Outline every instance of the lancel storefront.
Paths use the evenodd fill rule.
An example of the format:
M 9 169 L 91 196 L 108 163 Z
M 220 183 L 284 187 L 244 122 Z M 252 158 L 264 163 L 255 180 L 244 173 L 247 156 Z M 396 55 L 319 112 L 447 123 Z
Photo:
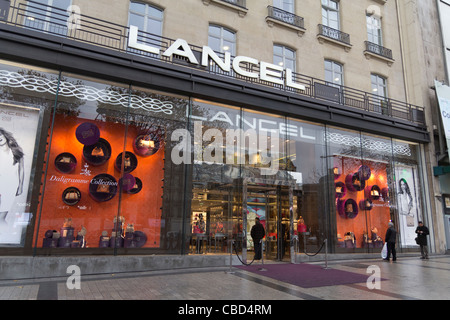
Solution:
M 246 57 L 220 57 L 204 46 L 199 69 L 191 66 L 196 56 L 185 42 L 174 42 L 157 60 L 131 53 L 115 52 L 67 39 L 64 49 L 45 47 L 45 42 L 59 40 L 55 36 L 35 32 L 41 43 L 38 55 L 17 49 L 24 45 L 19 36 L 10 39 L 0 62 L 0 132 L 1 166 L 0 255 L 122 255 L 139 254 L 210 255 L 229 254 L 231 248 L 245 258 L 252 260 L 254 246 L 250 232 L 257 216 L 265 227 L 264 259 L 293 260 L 295 255 L 318 252 L 326 240 L 328 253 L 371 253 L 381 251 L 389 221 L 393 221 L 399 230 L 398 247 L 400 251 L 416 250 L 415 231 L 419 221 L 427 218 L 423 177 L 423 144 L 427 136 L 405 119 L 392 124 L 392 119 L 380 113 L 372 117 L 366 116 L 384 104 L 372 102 L 370 111 L 350 111 L 341 103 L 297 95 L 313 89 L 306 83 L 302 84 L 290 71 Z M 149 51 L 132 32 L 128 45 L 134 50 Z M 102 53 L 102 60 L 78 53 L 88 49 Z M 55 53 L 59 56 L 58 65 L 53 61 Z M 220 72 L 212 72 L 213 66 L 221 68 Z
M 2 166 L 1 173 L 1 230 L 0 243 L 3 252 L 38 254 L 112 254 L 161 253 L 184 254 L 227 254 L 230 240 L 234 240 L 238 251 L 251 254 L 253 245 L 249 232 L 257 216 L 266 228 L 265 251 L 267 259 L 289 259 L 293 253 L 316 252 L 327 238 L 330 252 L 375 252 L 382 247 L 388 222 L 393 220 L 399 228 L 399 248 L 415 248 L 415 229 L 423 214 L 421 174 L 420 144 L 259 111 L 107 81 L 10 62 L 2 61 L 0 65 Z

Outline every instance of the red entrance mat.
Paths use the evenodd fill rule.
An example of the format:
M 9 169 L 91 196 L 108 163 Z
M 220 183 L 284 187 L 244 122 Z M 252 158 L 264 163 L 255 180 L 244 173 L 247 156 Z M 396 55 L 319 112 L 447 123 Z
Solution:
M 359 283 L 363 283 L 365 286 L 369 277 L 373 273 L 368 273 L 367 275 L 344 271 L 330 268 L 326 269 L 321 266 L 302 263 L 304 264 L 271 264 L 243 266 L 237 266 L 237 268 L 263 276 L 305 288 L 341 285 Z M 387 279 L 379 279 L 383 281 Z

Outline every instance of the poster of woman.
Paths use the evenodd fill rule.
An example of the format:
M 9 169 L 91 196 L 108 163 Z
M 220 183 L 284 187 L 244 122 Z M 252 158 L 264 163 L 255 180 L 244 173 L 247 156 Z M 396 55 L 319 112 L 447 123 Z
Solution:
M 415 230 L 418 225 L 418 221 L 422 219 L 420 205 L 418 201 L 417 192 L 418 181 L 417 180 L 417 171 L 415 167 L 403 165 L 396 166 L 397 205 L 400 233 L 400 241 L 403 246 L 416 246 L 415 237 L 416 237 Z
M 9 245 L 23 245 L 23 239 L 22 235 L 30 218 L 30 214 L 24 211 L 28 208 L 28 193 L 29 181 L 33 157 L 39 114 L 39 110 L 34 108 L 17 107 L 9 105 L 0 104 L 0 246 Z

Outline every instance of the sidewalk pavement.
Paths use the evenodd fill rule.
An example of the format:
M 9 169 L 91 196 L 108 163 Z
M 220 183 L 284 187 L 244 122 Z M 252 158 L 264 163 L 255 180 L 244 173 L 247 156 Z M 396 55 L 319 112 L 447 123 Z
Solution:
M 450 256 L 446 255 L 431 256 L 429 260 L 422 260 L 417 257 L 400 258 L 395 262 L 385 262 L 380 259 L 335 261 L 327 263 L 329 268 L 368 276 L 369 281 L 365 282 L 306 288 L 265 276 L 263 272 L 256 273 L 239 268 L 201 268 L 97 275 L 82 275 L 78 279 L 72 276 L 77 274 L 68 274 L 67 278 L 49 278 L 18 280 L 0 280 L 0 300 L 164 300 L 191 301 L 224 300 L 236 301 L 287 300 L 450 300 Z M 376 283 L 376 274 L 384 280 Z M 323 263 L 314 264 L 325 267 Z M 378 269 L 379 275 L 373 272 Z M 379 289 L 374 285 L 379 284 Z

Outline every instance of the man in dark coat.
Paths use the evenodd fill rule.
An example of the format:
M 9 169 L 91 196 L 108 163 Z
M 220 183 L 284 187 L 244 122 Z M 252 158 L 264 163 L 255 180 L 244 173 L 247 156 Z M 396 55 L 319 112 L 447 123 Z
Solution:
M 417 242 L 420 246 L 421 250 L 421 259 L 428 259 L 427 237 L 428 234 L 429 236 L 429 229 L 425 226 L 424 226 L 422 221 L 419 221 L 419 226 L 417 227 L 415 232 L 418 234 L 417 241 Z
M 393 222 L 389 222 L 389 227 L 386 233 L 385 240 L 387 244 L 387 255 L 386 259 L 383 260 L 388 261 L 390 260 L 391 252 L 392 254 L 392 261 L 396 261 L 396 251 L 395 247 L 397 235 L 397 231 L 395 230 Z
M 255 220 L 255 224 L 251 229 L 251 230 L 250 234 L 253 240 L 254 245 L 255 255 L 254 259 L 259 261 L 262 257 L 262 248 L 261 239 L 263 239 L 265 235 L 265 230 L 258 217 L 256 217 Z

